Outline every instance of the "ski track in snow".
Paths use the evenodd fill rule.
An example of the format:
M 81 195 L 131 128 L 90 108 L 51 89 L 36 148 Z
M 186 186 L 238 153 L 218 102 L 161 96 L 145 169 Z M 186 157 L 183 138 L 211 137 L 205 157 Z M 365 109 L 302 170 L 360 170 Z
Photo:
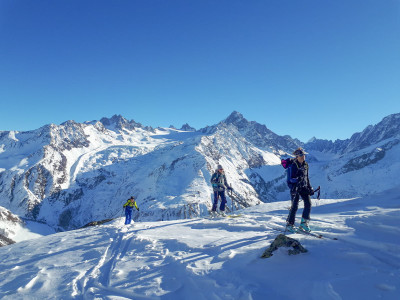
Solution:
M 338 237 L 337 241 L 298 234 L 289 235 L 299 240 L 310 252 L 295 256 L 288 256 L 285 249 L 278 249 L 270 259 L 260 259 L 261 254 L 284 227 L 287 211 L 285 202 L 266 204 L 242 210 L 242 216 L 237 218 L 199 218 L 160 222 L 136 223 L 124 227 L 122 218 L 106 225 L 57 234 L 34 240 L 22 242 L 0 249 L 0 298 L 9 299 L 210 299 L 281 299 L 286 300 L 298 298 L 316 300 L 363 299 L 400 299 L 400 242 L 398 224 L 400 220 L 398 196 L 394 195 L 379 202 L 374 199 L 321 200 L 320 206 L 313 208 L 311 226 L 326 237 Z M 300 218 L 300 209 L 296 221 Z
M 125 236 L 128 227 L 117 226 L 117 232 L 112 238 L 110 234 L 110 243 L 99 260 L 98 263 L 86 272 L 79 275 L 72 281 L 73 291 L 71 296 L 75 298 L 80 296 L 84 299 L 96 299 L 104 297 L 107 295 L 115 297 L 125 297 L 137 299 L 160 299 L 157 297 L 152 297 L 126 291 L 126 290 L 113 287 L 110 283 L 111 281 L 113 272 L 118 261 L 122 259 L 125 255 L 135 233 L 130 233 Z

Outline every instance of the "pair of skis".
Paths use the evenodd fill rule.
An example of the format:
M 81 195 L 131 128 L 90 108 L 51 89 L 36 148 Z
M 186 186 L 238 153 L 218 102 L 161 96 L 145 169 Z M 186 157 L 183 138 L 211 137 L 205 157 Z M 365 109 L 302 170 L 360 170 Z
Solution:
M 217 214 L 210 214 L 209 218 L 211 219 L 222 218 L 237 218 L 242 216 L 242 214 L 221 214 L 215 213 Z
M 297 233 L 306 235 L 315 237 L 321 239 L 325 239 L 323 238 L 334 240 L 339 240 L 336 238 L 329 237 L 322 235 L 322 234 L 310 231 L 306 231 L 299 228 L 298 228 L 294 234 Z M 285 230 L 285 235 L 287 231 L 288 232 L 289 231 Z M 291 234 L 292 232 L 290 232 L 288 233 Z
M 269 230 L 270 229 L 284 233 L 285 235 L 294 234 L 302 234 L 310 236 L 321 239 L 324 239 L 339 240 L 335 237 L 330 237 L 323 235 L 319 233 L 313 232 L 312 231 L 308 232 L 300 229 L 297 229 L 296 232 L 291 232 L 284 227 L 285 228 L 279 227 L 274 227 L 268 226 Z
M 320 234 L 309 231 L 306 231 L 299 228 L 296 228 L 298 229 L 294 232 L 292 233 L 297 233 L 313 236 L 317 238 L 321 238 L 320 239 L 324 237 Z M 291 233 L 293 232 L 288 232 Z

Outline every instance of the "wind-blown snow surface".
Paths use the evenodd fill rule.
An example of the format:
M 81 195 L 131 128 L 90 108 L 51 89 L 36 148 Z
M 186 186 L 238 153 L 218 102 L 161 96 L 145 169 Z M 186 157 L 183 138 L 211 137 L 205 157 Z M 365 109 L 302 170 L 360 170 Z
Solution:
M 391 299 L 400 299 L 400 187 L 387 192 L 364 198 L 335 199 L 313 200 L 312 227 L 328 237 L 337 237 L 339 240 L 323 239 L 297 234 L 290 235 L 299 240 L 310 252 L 290 257 L 285 249 L 278 249 L 270 259 L 260 259 L 261 255 L 279 233 L 275 228 L 282 228 L 287 214 L 288 201 L 263 204 L 241 210 L 242 216 L 237 218 L 209 219 L 196 218 L 183 220 L 135 223 L 125 227 L 121 218 L 107 225 L 60 233 L 0 248 L 0 298 L 5 299 L 201 299 Z

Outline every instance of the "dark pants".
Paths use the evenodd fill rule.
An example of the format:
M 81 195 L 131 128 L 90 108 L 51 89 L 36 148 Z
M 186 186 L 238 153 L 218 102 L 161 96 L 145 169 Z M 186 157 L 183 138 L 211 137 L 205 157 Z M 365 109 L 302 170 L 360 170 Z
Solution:
M 224 211 L 225 209 L 225 205 L 227 202 L 224 191 L 214 191 L 214 201 L 212 209 L 212 211 L 216 211 L 218 203 L 218 199 L 219 197 L 221 198 L 220 211 Z
M 127 207 L 129 206 L 125 207 L 125 213 L 126 217 L 125 224 L 126 225 L 131 223 L 132 215 L 133 208 L 131 207 Z
M 311 205 L 311 199 L 308 191 L 302 190 L 299 191 L 299 192 L 292 196 L 292 205 L 287 219 L 287 223 L 294 226 L 296 211 L 297 213 L 300 196 L 303 199 L 304 203 L 304 208 L 302 216 L 304 219 L 308 220 L 310 219 Z

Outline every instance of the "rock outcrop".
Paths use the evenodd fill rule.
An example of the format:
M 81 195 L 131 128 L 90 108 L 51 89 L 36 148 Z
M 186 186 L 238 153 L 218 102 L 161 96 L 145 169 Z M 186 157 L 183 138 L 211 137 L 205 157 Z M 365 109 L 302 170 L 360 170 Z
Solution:
M 282 247 L 289 248 L 288 253 L 290 255 L 295 255 L 308 252 L 308 250 L 302 246 L 300 242 L 283 234 L 279 234 L 275 239 L 268 249 L 265 250 L 261 257 L 262 258 L 268 258 L 272 256 L 274 251 L 278 250 L 277 249 Z

